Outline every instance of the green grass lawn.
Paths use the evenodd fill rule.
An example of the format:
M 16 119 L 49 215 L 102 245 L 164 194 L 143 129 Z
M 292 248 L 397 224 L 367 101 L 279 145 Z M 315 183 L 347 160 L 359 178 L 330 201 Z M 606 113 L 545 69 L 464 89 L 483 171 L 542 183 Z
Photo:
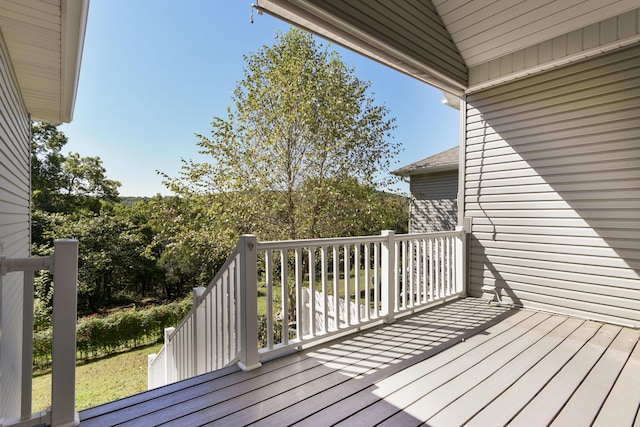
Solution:
M 163 344 L 155 344 L 150 346 L 141 347 L 134 350 L 119 353 L 84 363 L 79 363 L 76 369 L 76 410 L 80 410 L 106 403 L 147 390 L 147 356 L 160 350 Z M 50 372 L 33 376 L 33 412 L 45 409 L 50 405 L 51 399 L 50 395 L 51 381 Z M 258 312 L 262 314 L 266 313 L 266 290 L 263 286 L 258 289 Z M 340 277 L 339 282 L 339 296 L 344 297 L 344 278 Z M 274 286 L 273 292 L 278 300 L 281 293 L 281 286 Z M 351 273 L 350 281 L 351 295 L 353 299 L 354 285 L 354 277 Z M 360 271 L 360 289 L 363 289 L 364 277 Z M 329 288 L 331 295 L 333 292 L 333 282 L 331 274 Z
M 95 406 L 129 396 L 147 390 L 147 356 L 160 350 L 163 344 L 155 344 L 150 346 L 141 347 L 130 351 L 119 353 L 78 365 L 76 369 L 76 410 L 80 410 Z M 33 376 L 33 412 L 42 410 L 50 406 L 51 398 L 50 394 L 51 382 L 51 373 Z

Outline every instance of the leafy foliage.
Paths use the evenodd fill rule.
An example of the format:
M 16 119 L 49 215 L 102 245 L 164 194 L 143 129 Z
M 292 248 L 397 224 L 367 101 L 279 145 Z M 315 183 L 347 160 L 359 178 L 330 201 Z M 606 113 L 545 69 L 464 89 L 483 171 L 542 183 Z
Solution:
M 149 235 L 146 231 L 146 219 L 119 205 L 101 209 L 101 215 L 79 213 L 72 215 L 57 213 L 34 212 L 34 216 L 44 227 L 43 237 L 48 243 L 58 238 L 75 238 L 81 242 L 79 249 L 79 267 L 78 304 L 81 311 L 94 312 L 104 307 L 108 307 L 120 302 L 127 293 L 134 295 L 144 295 L 154 284 L 159 277 L 154 261 L 145 256 L 144 252 L 149 242 Z M 37 296 L 45 301 L 50 301 L 50 279 L 44 278 L 39 279 L 36 289 Z M 39 254 L 51 253 L 50 243 L 35 248 Z
M 171 197 L 130 198 L 120 203 L 117 181 L 108 179 L 100 158 L 62 152 L 68 138 L 52 123 L 34 123 L 32 127 L 32 252 L 36 255 L 50 255 L 54 238 L 77 238 L 80 242 L 78 303 L 81 314 L 105 313 L 108 309 L 145 300 L 175 301 L 189 294 L 194 286 L 206 286 L 214 273 L 226 260 L 242 233 L 256 234 L 262 240 L 378 234 L 384 228 L 406 233 L 409 213 L 406 198 L 379 191 L 387 185 L 383 178 L 400 147 L 393 139 L 394 120 L 384 105 L 378 105 L 370 93 L 370 84 L 357 78 L 336 53 L 317 43 L 311 35 L 296 29 L 277 35 L 275 43 L 247 56 L 243 79 L 238 83 L 226 118 L 214 118 L 211 136 L 198 135 L 198 145 L 207 162 L 184 161 L 182 172 L 175 178 L 164 175 L 166 185 L 177 194 Z M 46 335 L 53 285 L 47 272 L 35 280 L 37 330 Z M 109 344 L 112 328 L 98 315 L 89 334 Z M 125 315 L 117 324 L 130 322 Z M 119 346 L 113 342 L 104 348 Z
M 127 310 L 120 310 L 105 316 L 93 315 L 82 318 L 77 324 L 77 349 L 82 359 L 89 359 L 105 355 L 120 350 L 154 342 L 162 338 L 166 327 L 176 326 L 191 308 L 191 299 L 187 298 L 182 300 L 159 306 L 154 306 L 143 309 L 132 308 Z M 34 364 L 39 367 L 48 366 L 51 360 L 51 351 L 52 329 L 47 328 L 35 332 L 33 341 L 34 349 Z
M 106 171 L 99 157 L 82 157 L 77 153 L 62 154 L 62 149 L 69 139 L 57 128 L 57 124 L 34 122 L 31 128 L 32 135 L 31 144 L 31 173 L 33 209 L 52 213 L 56 212 L 69 213 L 84 209 L 98 213 L 101 206 L 100 201 L 115 202 L 119 201 L 118 189 L 120 182 L 106 178 Z
M 350 234 L 369 233 L 376 228 L 366 204 L 376 197 L 375 180 L 388 170 L 391 158 L 398 152 L 399 146 L 392 141 L 393 119 L 387 119 L 387 107 L 377 105 L 368 92 L 371 84 L 358 79 L 342 61 L 339 55 L 317 44 L 310 34 L 293 28 L 287 34 L 278 34 L 275 43 L 245 57 L 244 79 L 237 84 L 226 119 L 215 118 L 210 138 L 199 134 L 200 153 L 211 158 L 210 162 L 184 161 L 182 172 L 178 178 L 165 177 L 165 183 L 178 194 L 205 202 L 210 215 L 222 215 L 237 231 L 258 234 L 262 239 L 309 238 L 335 235 L 349 228 Z M 356 222 L 368 226 L 351 228 Z M 208 200 L 203 197 L 216 195 Z

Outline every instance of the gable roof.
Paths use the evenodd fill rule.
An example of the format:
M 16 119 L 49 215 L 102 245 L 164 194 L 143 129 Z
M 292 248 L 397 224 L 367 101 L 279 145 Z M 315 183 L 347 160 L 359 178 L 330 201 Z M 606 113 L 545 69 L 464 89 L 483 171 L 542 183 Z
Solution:
M 459 166 L 459 147 L 457 146 L 450 149 L 402 167 L 392 172 L 393 174 L 401 176 L 407 176 L 452 170 L 458 170 Z
M 79 77 L 89 4 L 89 0 L 3 0 L 0 4 L 0 33 L 6 44 L 26 108 L 32 119 L 59 123 L 72 121 L 74 107 Z

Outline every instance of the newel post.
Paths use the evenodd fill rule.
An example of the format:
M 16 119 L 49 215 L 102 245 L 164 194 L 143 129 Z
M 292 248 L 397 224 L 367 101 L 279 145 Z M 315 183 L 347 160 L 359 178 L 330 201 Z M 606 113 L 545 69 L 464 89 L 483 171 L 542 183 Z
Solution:
M 193 330 L 194 366 L 194 375 L 199 375 L 206 372 L 206 301 L 202 301 L 202 296 L 207 289 L 204 287 L 195 287 L 193 290 L 194 325 Z
M 468 294 L 467 283 L 467 262 L 468 258 L 467 253 L 468 248 L 467 247 L 469 228 L 465 227 L 456 227 L 457 235 L 455 241 L 455 286 L 456 288 L 454 292 Z
M 76 328 L 77 310 L 78 241 L 70 239 L 59 239 L 54 241 L 53 277 L 54 285 L 52 322 L 53 326 L 52 361 L 51 426 L 74 426 L 79 424 L 79 417 L 75 409 Z
M 381 276 L 382 296 L 382 308 L 386 323 L 392 323 L 395 318 L 395 272 L 396 268 L 395 241 L 395 232 L 392 230 L 384 230 L 381 235 L 387 238 L 382 242 L 381 253 L 382 272 Z
M 239 241 L 238 246 L 240 258 L 239 279 L 239 298 L 238 315 L 240 351 L 240 360 L 238 364 L 240 368 L 246 371 L 255 369 L 261 366 L 258 353 L 258 326 L 257 303 L 257 238 L 253 235 L 241 235 Z
M 162 385 L 170 384 L 178 380 L 175 358 L 174 345 L 174 341 L 170 339 L 175 330 L 175 327 L 169 327 L 164 329 L 164 338 L 165 356 L 163 362 L 163 371 L 164 381 Z

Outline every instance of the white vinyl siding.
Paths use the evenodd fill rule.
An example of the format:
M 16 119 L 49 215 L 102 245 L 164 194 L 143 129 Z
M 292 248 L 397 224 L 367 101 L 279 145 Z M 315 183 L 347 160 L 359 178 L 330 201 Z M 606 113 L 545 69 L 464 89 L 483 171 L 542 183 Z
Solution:
M 470 294 L 479 296 L 495 287 L 504 300 L 525 306 L 623 324 L 640 326 L 640 44 L 628 48 L 467 96 L 466 123 L 465 216 L 473 218 L 470 256 Z
M 29 164 L 30 142 L 30 124 L 7 52 L 5 43 L 0 33 L 0 219 L 0 245 L 3 255 L 9 257 L 25 257 L 29 255 L 30 233 L 30 168 Z M 22 329 L 23 281 L 21 273 L 11 273 L 0 278 L 0 373 L 2 377 L 0 393 L 0 416 L 19 416 L 19 400 L 21 361 L 20 354 Z
M 457 206 L 458 170 L 446 172 L 410 176 L 410 188 L 412 199 L 410 210 L 410 233 L 418 233 L 454 230 L 457 224 Z

